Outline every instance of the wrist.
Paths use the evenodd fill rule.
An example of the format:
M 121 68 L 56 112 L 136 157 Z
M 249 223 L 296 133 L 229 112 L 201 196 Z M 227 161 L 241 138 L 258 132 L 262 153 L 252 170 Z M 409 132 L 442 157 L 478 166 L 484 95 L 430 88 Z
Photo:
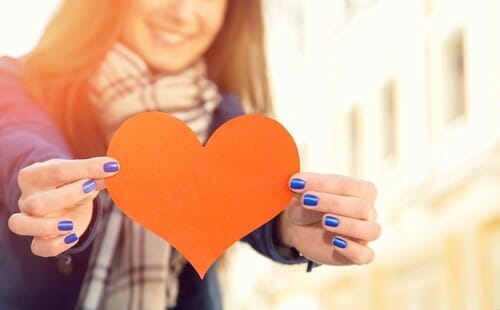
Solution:
M 276 246 L 288 247 L 292 248 L 293 246 L 293 242 L 290 234 L 287 229 L 289 226 L 285 212 L 281 212 L 274 220 L 273 230 L 273 234 Z

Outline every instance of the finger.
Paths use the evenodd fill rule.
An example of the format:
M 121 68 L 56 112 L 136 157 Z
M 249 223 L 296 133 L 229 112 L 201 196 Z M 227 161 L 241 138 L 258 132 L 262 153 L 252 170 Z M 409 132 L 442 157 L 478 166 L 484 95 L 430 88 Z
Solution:
M 331 174 L 322 174 L 301 172 L 292 176 L 289 181 L 289 186 L 292 191 L 300 193 L 310 190 L 314 191 L 338 194 L 338 195 L 351 196 L 363 198 L 373 203 L 376 199 L 377 193 L 376 187 L 373 183 L 363 180 L 346 176 Z
M 100 191 L 106 188 L 105 180 L 103 179 L 97 179 L 93 180 L 97 183 L 97 186 L 96 191 Z
M 18 181 L 21 188 L 29 191 L 38 188 L 44 189 L 53 188 L 85 178 L 90 179 L 102 179 L 116 174 L 119 170 L 119 165 L 117 161 L 110 157 L 95 157 L 88 159 L 69 160 L 61 159 L 54 159 L 32 165 L 21 170 L 18 177 Z M 23 191 L 24 195 L 29 194 Z
M 330 214 L 326 214 L 323 218 L 323 224 L 325 229 L 335 234 L 345 236 L 357 240 L 369 241 L 373 241 L 379 238 L 381 233 L 381 228 L 379 223 L 371 221 L 364 221 L 341 216 L 334 215 Z
M 30 195 L 25 199 L 21 199 L 19 202 L 19 208 L 21 211 L 30 215 L 39 216 L 44 216 L 58 210 L 75 206 L 79 202 L 88 198 L 96 194 L 97 190 L 97 184 L 94 180 L 84 179 L 60 187 L 56 189 L 41 192 Z
M 300 197 L 293 196 L 291 202 L 285 211 L 284 214 L 290 218 L 292 223 L 302 225 L 306 225 L 316 223 L 320 221 L 323 215 L 324 214 L 316 212 L 312 212 L 306 209 L 301 205 L 301 201 Z
M 33 254 L 43 257 L 53 257 L 58 255 L 65 251 L 76 244 L 78 240 L 78 236 L 74 233 L 70 233 L 68 234 L 51 238 L 34 237 L 31 246 L 31 250 Z
M 376 213 L 372 205 L 367 201 L 357 197 L 337 195 L 335 194 L 330 194 L 319 192 L 307 191 L 302 196 L 301 203 L 305 209 L 326 213 L 330 213 L 363 220 L 375 220 Z
M 73 220 L 66 218 L 46 218 L 34 217 L 24 213 L 16 213 L 11 216 L 8 221 L 8 228 L 14 233 L 21 236 L 31 236 L 46 237 L 55 236 L 68 233 L 68 231 L 72 231 L 74 227 Z
M 79 206 L 87 204 L 91 202 L 99 195 L 99 191 L 97 190 L 96 190 L 91 193 L 92 194 L 86 197 L 82 200 L 77 202 L 75 205 L 75 206 Z
M 350 238 L 335 236 L 332 241 L 332 244 L 335 250 L 334 252 L 339 254 L 343 256 L 355 264 L 360 265 L 371 263 L 374 259 L 375 255 L 374 251 L 370 248 L 366 246 L 361 245 L 349 239 Z

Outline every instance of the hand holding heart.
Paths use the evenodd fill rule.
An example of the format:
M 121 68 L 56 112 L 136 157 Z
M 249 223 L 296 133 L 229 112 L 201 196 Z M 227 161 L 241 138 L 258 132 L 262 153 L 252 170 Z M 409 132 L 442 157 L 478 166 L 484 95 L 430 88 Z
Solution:
M 307 173 L 297 173 L 290 180 L 290 189 L 296 193 L 291 202 L 280 216 L 277 230 L 283 244 L 294 247 L 306 257 L 318 263 L 334 265 L 366 264 L 371 262 L 375 256 L 373 250 L 367 247 L 367 243 L 375 240 L 380 236 L 381 230 L 380 225 L 375 221 L 377 216 L 374 207 L 377 191 L 372 183 L 361 180 L 339 175 Z
M 34 237 L 30 248 L 34 254 L 44 257 L 55 256 L 75 245 L 80 237 L 87 229 L 92 216 L 93 200 L 104 186 L 104 179 L 117 173 L 119 169 L 118 163 L 112 158 L 106 157 L 97 157 L 92 159 L 74 160 L 51 159 L 45 162 L 33 164 L 21 170 L 18 177 L 18 182 L 21 194 L 18 204 L 20 212 L 12 215 L 9 219 L 8 223 L 10 230 L 19 235 Z

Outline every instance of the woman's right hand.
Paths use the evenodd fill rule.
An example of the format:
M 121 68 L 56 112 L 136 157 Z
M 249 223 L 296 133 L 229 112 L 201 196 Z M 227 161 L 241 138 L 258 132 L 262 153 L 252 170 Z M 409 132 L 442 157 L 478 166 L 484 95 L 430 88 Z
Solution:
M 119 170 L 119 164 L 115 159 L 108 157 L 97 157 L 88 159 L 70 160 L 55 159 L 33 164 L 22 169 L 19 174 L 18 179 L 21 195 L 18 204 L 20 212 L 14 214 L 9 218 L 8 225 L 11 231 L 22 236 L 33 236 L 31 251 L 36 255 L 44 257 L 56 256 L 73 246 L 77 243 L 79 237 L 85 232 L 89 225 L 92 217 L 93 199 L 98 195 L 99 191 L 105 188 L 103 179 L 116 174 Z

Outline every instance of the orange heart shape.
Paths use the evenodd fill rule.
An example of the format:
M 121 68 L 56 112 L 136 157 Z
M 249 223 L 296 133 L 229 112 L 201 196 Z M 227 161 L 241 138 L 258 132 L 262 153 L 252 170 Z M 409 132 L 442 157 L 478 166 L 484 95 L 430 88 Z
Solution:
M 256 115 L 245 115 L 230 120 L 217 129 L 203 148 L 190 128 L 177 118 L 163 112 L 145 112 L 130 118 L 115 132 L 108 149 L 108 155 L 118 160 L 121 166 L 120 173 L 106 180 L 107 189 L 115 203 L 125 214 L 164 239 L 184 255 L 202 278 L 212 263 L 232 244 L 274 217 L 286 207 L 293 195 L 288 188 L 288 178 L 299 169 L 299 156 L 294 140 L 282 125 L 267 117 Z

